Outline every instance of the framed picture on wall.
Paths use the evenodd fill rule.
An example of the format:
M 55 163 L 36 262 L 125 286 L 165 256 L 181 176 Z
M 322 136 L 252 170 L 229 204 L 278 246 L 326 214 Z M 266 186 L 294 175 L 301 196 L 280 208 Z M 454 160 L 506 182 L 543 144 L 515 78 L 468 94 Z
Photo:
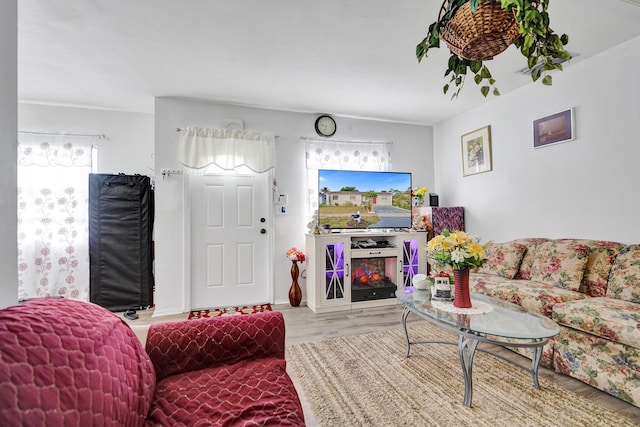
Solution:
M 467 176 L 490 171 L 492 170 L 491 140 L 490 137 L 490 126 L 486 126 L 461 136 L 462 150 L 463 176 Z
M 573 112 L 573 108 L 533 121 L 534 148 L 544 147 L 550 145 L 573 140 L 575 135 Z

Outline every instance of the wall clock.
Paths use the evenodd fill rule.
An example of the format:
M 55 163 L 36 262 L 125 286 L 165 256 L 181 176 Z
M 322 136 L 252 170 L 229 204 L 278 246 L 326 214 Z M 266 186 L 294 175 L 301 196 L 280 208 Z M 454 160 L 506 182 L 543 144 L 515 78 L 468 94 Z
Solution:
M 330 137 L 334 135 L 337 129 L 335 120 L 331 116 L 327 115 L 321 115 L 316 119 L 315 124 L 315 129 L 318 135 L 325 137 Z

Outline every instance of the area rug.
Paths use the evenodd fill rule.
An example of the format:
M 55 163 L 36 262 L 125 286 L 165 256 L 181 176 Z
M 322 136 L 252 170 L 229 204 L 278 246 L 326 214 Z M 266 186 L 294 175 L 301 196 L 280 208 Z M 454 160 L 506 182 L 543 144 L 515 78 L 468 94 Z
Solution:
M 256 305 L 242 306 L 225 307 L 191 311 L 187 320 L 205 317 L 212 317 L 236 315 L 251 314 L 268 311 L 272 311 L 271 305 L 268 303 Z
M 544 378 L 540 378 L 541 390 L 534 390 L 530 373 L 498 358 L 483 352 L 475 355 L 473 370 L 473 400 L 471 409 L 462 405 L 464 385 L 456 346 L 432 344 L 412 346 L 410 358 L 405 358 L 406 342 L 401 329 L 380 332 L 288 346 L 286 352 L 289 367 L 294 373 L 302 386 L 303 392 L 320 426 L 582 426 L 638 426 L 635 422 L 573 392 L 563 388 Z M 429 324 L 410 327 L 410 336 L 441 340 L 452 340 L 456 337 Z

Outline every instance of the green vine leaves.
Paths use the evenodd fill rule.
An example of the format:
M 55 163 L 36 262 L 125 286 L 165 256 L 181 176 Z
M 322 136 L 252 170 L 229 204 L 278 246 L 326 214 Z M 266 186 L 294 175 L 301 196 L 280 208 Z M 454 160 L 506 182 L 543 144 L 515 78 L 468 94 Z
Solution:
M 453 16 L 458 9 L 466 3 L 470 3 L 471 10 L 474 14 L 481 1 L 499 1 L 503 10 L 514 13 L 516 20 L 520 26 L 520 37 L 513 43 L 527 60 L 527 65 L 531 73 L 531 77 L 534 82 L 542 78 L 541 82 L 545 85 L 552 85 L 552 76 L 547 73 L 552 70 L 562 70 L 562 62 L 569 60 L 571 56 L 565 48 L 569 39 L 565 33 L 559 36 L 551 29 L 548 11 L 549 0 L 449 0 L 444 3 L 440 19 L 429 26 L 427 35 L 416 47 L 416 56 L 419 63 L 426 57 L 430 48 L 440 48 L 440 31 Z M 500 95 L 493 76 L 485 63 L 494 58 L 488 58 L 481 60 L 470 60 L 451 53 L 444 76 L 449 78 L 449 82 L 443 86 L 443 90 L 446 95 L 453 88 L 451 99 L 456 98 L 464 86 L 465 80 L 468 74 L 472 74 L 474 82 L 480 87 L 480 91 L 485 98 L 491 92 L 495 97 Z

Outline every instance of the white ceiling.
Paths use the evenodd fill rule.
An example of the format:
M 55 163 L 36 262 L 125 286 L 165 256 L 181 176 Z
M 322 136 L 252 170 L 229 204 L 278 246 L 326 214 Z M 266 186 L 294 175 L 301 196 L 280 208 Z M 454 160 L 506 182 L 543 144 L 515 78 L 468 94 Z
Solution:
M 441 0 L 169 0 L 19 0 L 18 91 L 20 101 L 59 104 L 152 113 L 155 96 L 174 96 L 277 109 L 423 124 L 434 124 L 486 101 L 470 79 L 459 100 L 451 101 L 442 92 L 448 49 L 436 49 L 419 65 L 414 57 L 415 45 L 424 37 L 427 27 L 437 16 Z M 570 38 L 568 49 L 577 56 L 566 67 L 640 34 L 640 8 L 623 0 L 552 0 L 550 8 L 551 24 L 557 33 L 567 33 Z M 530 77 L 517 72 L 527 64 L 514 46 L 488 64 L 503 94 L 530 82 Z M 615 72 L 601 78 L 616 78 Z

